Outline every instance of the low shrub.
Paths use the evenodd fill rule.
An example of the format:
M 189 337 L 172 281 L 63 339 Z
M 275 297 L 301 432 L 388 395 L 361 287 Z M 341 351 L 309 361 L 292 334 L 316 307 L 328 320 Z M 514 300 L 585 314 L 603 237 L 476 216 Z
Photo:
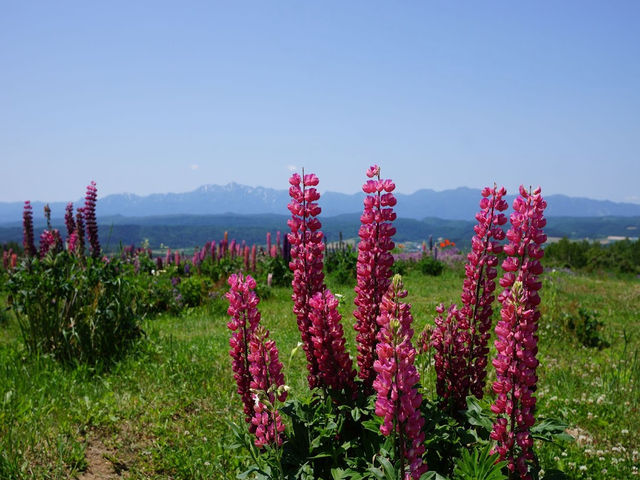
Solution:
M 135 286 L 122 276 L 123 266 L 119 260 L 105 261 L 94 258 L 81 258 L 65 252 L 49 253 L 43 259 L 29 258 L 19 265 L 8 280 L 9 301 L 20 327 L 25 344 L 30 352 L 51 354 L 63 362 L 107 363 L 123 352 L 130 343 L 142 334 L 139 326 L 138 303 Z

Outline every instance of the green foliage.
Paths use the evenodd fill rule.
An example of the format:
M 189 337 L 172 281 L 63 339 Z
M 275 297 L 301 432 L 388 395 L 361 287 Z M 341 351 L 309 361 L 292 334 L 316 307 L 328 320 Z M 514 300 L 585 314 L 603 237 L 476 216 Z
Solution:
M 602 349 L 610 345 L 602 336 L 602 329 L 605 323 L 599 319 L 597 311 L 580 308 L 577 316 L 567 315 L 566 322 L 567 327 L 575 334 L 580 344 L 586 347 Z
M 440 261 L 434 259 L 428 255 L 423 255 L 423 256 L 417 265 L 419 269 L 424 275 L 437 276 L 441 275 L 444 269 L 444 264 Z
M 117 259 L 110 262 L 90 258 L 80 259 L 64 252 L 56 255 L 48 255 L 43 259 L 29 259 L 24 261 L 11 276 L 8 282 L 9 300 L 17 319 L 27 348 L 33 354 L 47 353 L 64 362 L 106 363 L 124 351 L 131 342 L 140 336 L 141 331 L 138 325 L 137 302 L 135 291 L 122 275 L 123 265 Z
M 628 239 L 617 241 L 604 245 L 599 242 L 577 241 L 571 241 L 564 237 L 560 241 L 547 245 L 545 249 L 545 263 L 549 265 L 588 271 L 606 271 L 629 274 L 640 273 L 640 239 L 634 242 Z
M 506 480 L 507 476 L 502 473 L 503 469 L 506 465 L 506 462 L 498 462 L 498 453 L 491 455 L 491 446 L 487 445 L 480 448 L 475 448 L 472 450 L 463 450 L 461 456 L 454 469 L 453 476 L 454 480 Z
M 357 253 L 350 245 L 345 248 L 341 248 L 327 251 L 325 255 L 324 264 L 327 274 L 331 276 L 335 282 L 341 285 L 354 285 L 356 277 Z

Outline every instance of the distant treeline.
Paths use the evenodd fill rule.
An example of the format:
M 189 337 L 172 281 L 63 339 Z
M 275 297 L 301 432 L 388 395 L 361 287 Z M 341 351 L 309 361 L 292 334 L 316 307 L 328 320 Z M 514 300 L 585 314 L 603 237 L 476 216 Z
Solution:
M 114 252 L 121 245 L 138 245 L 147 240 L 151 248 L 158 248 L 162 245 L 177 248 L 191 248 L 204 245 L 208 241 L 221 239 L 227 230 L 229 237 L 249 243 L 265 244 L 266 231 L 288 233 L 287 221 L 290 216 L 273 214 L 253 215 L 224 214 L 220 215 L 173 215 L 169 216 L 129 218 L 121 216 L 98 218 L 100 238 L 104 248 Z M 566 237 L 570 239 L 603 238 L 612 235 L 624 237 L 636 237 L 640 232 L 640 217 L 549 217 L 545 231 L 549 237 Z M 393 239 L 396 243 L 428 241 L 429 237 L 449 239 L 462 249 L 469 249 L 475 221 L 471 218 L 467 221 L 442 219 L 430 217 L 422 220 L 399 218 L 394 223 L 397 232 Z M 319 217 L 323 225 L 323 231 L 329 242 L 337 241 L 341 234 L 343 239 L 357 239 L 360 222 L 360 214 L 346 214 L 327 218 Z M 22 243 L 22 227 L 17 218 L 15 224 L 0 227 L 0 244 L 11 242 Z M 36 240 L 44 227 L 36 215 Z M 63 224 L 54 221 L 54 227 L 59 229 L 66 238 L 66 230 Z
M 640 273 L 640 240 L 632 241 L 627 239 L 613 242 L 605 245 L 598 242 L 580 241 L 572 241 L 564 238 L 559 241 L 548 245 L 545 249 L 545 263 L 552 265 L 574 269 L 590 271 L 611 271 L 619 273 Z

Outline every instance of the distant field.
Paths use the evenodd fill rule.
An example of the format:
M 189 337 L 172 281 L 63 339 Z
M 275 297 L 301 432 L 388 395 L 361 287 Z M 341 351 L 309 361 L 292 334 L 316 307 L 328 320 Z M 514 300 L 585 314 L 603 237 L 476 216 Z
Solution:
M 0 333 L 0 470 L 8 478 L 62 479 L 67 478 L 207 478 L 234 479 L 245 461 L 244 452 L 232 448 L 233 439 L 226 421 L 242 422 L 230 366 L 224 301 L 220 300 L 177 317 L 167 315 L 143 322 L 146 335 L 134 352 L 107 373 L 94 374 L 85 367 L 67 370 L 48 357 L 27 358 L 12 316 L 3 313 Z M 543 469 L 562 468 L 574 479 L 629 479 L 638 474 L 640 426 L 640 282 L 636 280 L 557 273 L 545 274 L 540 331 L 538 417 L 553 416 L 567 422 L 576 441 L 565 446 L 537 445 Z M 306 394 L 304 359 L 300 352 L 289 358 L 300 337 L 291 310 L 290 289 L 274 288 L 271 296 L 260 304 L 263 320 L 277 342 L 285 368 L 287 382 L 298 396 Z M 442 277 L 425 277 L 416 272 L 404 278 L 413 308 L 416 332 L 433 319 L 436 304 L 458 301 L 462 277 L 461 272 L 446 271 Z M 601 350 L 584 347 L 578 339 L 575 327 L 580 307 L 592 313 L 605 324 L 602 330 L 593 333 L 612 345 Z M 353 290 L 348 286 L 330 285 L 334 292 L 345 295 L 341 310 L 350 348 L 354 354 Z M 433 368 L 423 371 L 424 394 L 434 397 Z

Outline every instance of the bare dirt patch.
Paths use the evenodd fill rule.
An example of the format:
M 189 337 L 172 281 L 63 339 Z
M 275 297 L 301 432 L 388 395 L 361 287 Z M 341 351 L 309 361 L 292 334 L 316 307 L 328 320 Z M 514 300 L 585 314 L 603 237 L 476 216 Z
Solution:
M 120 462 L 110 460 L 110 458 L 115 458 L 115 452 L 105 446 L 99 438 L 89 438 L 85 455 L 88 466 L 86 471 L 79 476 L 77 480 L 105 480 L 127 478 L 126 474 L 127 466 Z

